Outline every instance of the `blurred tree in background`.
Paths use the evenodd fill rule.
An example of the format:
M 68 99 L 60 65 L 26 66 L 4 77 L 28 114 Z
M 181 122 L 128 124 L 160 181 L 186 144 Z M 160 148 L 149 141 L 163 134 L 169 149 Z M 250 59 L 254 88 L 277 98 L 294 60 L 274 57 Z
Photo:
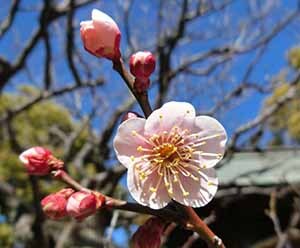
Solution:
M 299 223 L 299 181 L 283 181 L 255 183 L 253 178 L 269 172 L 278 165 L 283 166 L 289 162 L 274 159 L 277 152 L 297 151 L 286 156 L 297 158 L 300 139 L 300 57 L 299 40 L 300 20 L 299 1 L 221 0 L 195 0 L 155 1 L 47 0 L 3 0 L 0 10 L 0 149 L 0 247 L 73 247 L 128 247 L 128 240 L 137 226 L 145 221 L 146 217 L 134 213 L 105 210 L 79 224 L 68 219 L 58 222 L 44 219 L 39 203 L 41 198 L 64 186 L 46 177 L 42 179 L 28 176 L 18 160 L 20 152 L 32 146 L 44 146 L 52 150 L 55 155 L 65 161 L 66 167 L 72 176 L 88 187 L 119 198 L 129 199 L 124 180 L 125 168 L 116 161 L 112 146 L 112 139 L 124 112 L 132 110 L 142 113 L 119 77 L 113 73 L 110 61 L 93 57 L 82 48 L 79 31 L 79 21 L 90 19 L 90 13 L 93 8 L 98 8 L 112 16 L 121 28 L 122 34 L 121 44 L 123 57 L 126 62 L 132 53 L 141 50 L 149 50 L 157 56 L 157 67 L 149 95 L 153 108 L 173 99 L 193 103 L 198 113 L 214 116 L 222 122 L 228 131 L 229 139 L 227 154 L 220 166 L 220 189 L 215 199 L 208 206 L 196 210 L 222 238 L 229 248 L 299 247 L 300 234 Z M 174 228 L 164 243 L 164 247 L 205 247 L 204 243 L 195 235 L 178 227 Z M 228 182 L 222 177 L 222 170 L 232 176 Z M 249 162 L 252 166 L 247 173 L 243 172 Z M 262 160 L 264 168 L 255 168 Z M 296 176 L 300 163 L 293 168 Z M 230 170 L 232 164 L 237 163 L 237 169 Z M 240 153 L 243 159 L 237 160 Z
M 270 128 L 274 133 L 274 137 L 270 144 L 282 144 L 288 142 L 289 140 L 296 143 L 300 143 L 300 124 L 299 126 L 300 118 L 300 86 L 297 86 L 295 94 L 297 96 L 289 102 L 280 107 L 276 114 L 270 118 Z M 287 94 L 290 88 L 290 85 L 284 75 L 279 75 L 279 83 L 275 87 L 272 95 L 266 102 L 266 106 L 271 105 L 277 100 L 281 97 Z M 300 67 L 300 47 L 292 47 L 288 52 L 288 61 L 290 66 L 292 70 L 299 71 Z M 287 139 L 286 134 L 287 134 L 290 139 Z

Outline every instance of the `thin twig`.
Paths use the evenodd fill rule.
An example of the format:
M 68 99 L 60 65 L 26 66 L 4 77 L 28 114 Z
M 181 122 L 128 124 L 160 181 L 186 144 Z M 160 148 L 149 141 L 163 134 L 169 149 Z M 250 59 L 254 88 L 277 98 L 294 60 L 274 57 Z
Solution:
M 109 209 L 117 209 L 156 216 L 157 216 L 169 222 L 174 222 L 186 228 L 194 231 L 198 233 L 201 238 L 206 241 L 209 247 L 214 248 L 225 248 L 225 247 L 221 239 L 212 232 L 212 231 L 207 225 L 196 213 L 193 208 L 184 206 L 178 203 L 174 203 L 184 212 L 186 218 L 185 218 L 176 212 L 167 208 L 159 209 L 153 209 L 136 203 L 132 203 L 125 201 L 117 199 L 102 194 L 105 198 L 105 207 Z M 81 185 L 68 175 L 64 170 L 58 170 L 53 172 L 54 178 L 55 178 L 65 183 L 71 187 L 77 190 L 82 190 L 91 191 Z
M 152 110 L 148 99 L 148 95 L 147 92 L 138 93 L 134 88 L 133 86 L 134 84 L 134 79 L 132 75 L 128 72 L 122 59 L 114 61 L 113 62 L 113 69 L 118 72 L 128 87 L 131 92 L 134 96 L 138 102 L 143 111 L 146 118 L 152 113 Z
M 225 246 L 220 238 L 213 233 L 213 232 L 207 225 L 196 213 L 193 208 L 176 203 L 176 206 L 183 211 L 186 216 L 187 220 L 187 223 L 186 228 L 194 231 L 199 234 L 199 235 L 207 244 L 210 248 L 225 248 Z

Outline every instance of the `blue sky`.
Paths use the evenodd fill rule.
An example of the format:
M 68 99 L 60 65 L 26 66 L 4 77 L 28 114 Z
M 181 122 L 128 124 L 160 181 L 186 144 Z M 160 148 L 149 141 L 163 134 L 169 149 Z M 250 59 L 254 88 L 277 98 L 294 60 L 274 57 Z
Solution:
M 298 43 L 298 37 L 293 27 L 289 27 L 281 32 L 270 44 L 260 62 L 261 65 L 257 66 L 250 77 L 250 81 L 256 82 L 263 84 L 273 76 L 277 74 L 286 64 L 286 56 L 287 50 Z M 34 31 L 38 22 L 38 17 L 36 11 L 25 10 L 16 18 L 13 32 L 9 32 L 4 38 L 0 40 L 0 54 L 9 59 L 15 59 L 21 49 L 24 42 Z M 230 132 L 235 128 L 237 124 L 241 124 L 255 116 L 261 107 L 261 101 L 265 96 L 257 94 L 253 94 L 245 101 L 224 116 L 220 115 L 223 120 L 225 126 L 232 119 L 236 119 L 236 125 L 228 125 L 227 128 Z M 56 76 L 60 84 L 71 82 L 72 78 L 65 62 L 59 59 L 63 52 L 63 44 L 53 40 L 53 48 L 57 53 Z M 78 20 L 86 20 L 90 18 L 90 12 L 92 8 L 97 7 L 108 13 L 117 20 L 120 21 L 119 25 L 122 29 L 122 23 L 117 16 L 117 9 L 116 4 L 112 4 L 108 2 L 101 2 L 84 8 L 76 13 Z M 105 72 L 106 77 L 112 82 L 103 87 L 104 92 L 110 92 L 112 85 L 125 92 L 126 90 L 118 75 L 112 72 L 110 62 L 104 60 L 99 62 L 92 61 L 99 64 L 99 71 Z M 36 84 L 40 84 L 43 78 L 42 77 L 40 62 L 43 57 L 43 44 L 39 44 L 32 55 L 30 56 L 29 65 L 35 78 Z M 220 40 L 213 40 L 208 43 L 196 43 L 190 46 L 188 51 L 185 46 L 182 51 L 178 48 L 178 54 L 192 54 L 200 51 L 204 51 L 224 41 Z M 253 54 L 239 56 L 238 64 L 234 65 L 231 74 L 237 81 L 243 76 L 243 72 L 246 68 L 243 63 L 249 61 L 253 58 Z M 12 90 L 20 84 L 29 82 L 26 74 L 22 72 L 12 79 L 12 83 L 8 85 L 7 90 Z M 231 18 L 240 18 L 246 10 L 240 0 L 231 9 Z M 291 0 L 289 1 L 277 1 L 282 7 L 281 12 L 294 10 L 297 1 Z M 199 96 L 199 104 L 196 100 L 196 106 L 200 106 L 200 109 L 204 111 L 209 104 L 209 98 Z M 199 23 L 199 28 L 209 28 L 211 19 L 216 18 L 213 16 L 209 16 Z M 32 0 L 28 1 L 23 1 L 22 8 L 27 9 L 35 5 L 37 1 Z M 140 7 L 137 3 L 133 9 L 133 16 L 138 19 L 141 14 Z M 284 16 L 277 12 L 270 20 L 270 24 L 274 24 Z M 5 15 L 10 2 L 6 1 L 0 11 L 0 19 Z M 177 100 L 188 100 L 189 95 L 177 95 L 173 98 Z M 151 19 L 155 15 L 154 11 L 148 11 L 149 15 L 142 18 Z M 122 45 L 124 51 L 126 48 L 125 36 L 123 34 Z M 79 28 L 77 34 L 78 47 L 83 50 L 80 46 Z M 83 55 L 90 60 L 97 60 L 88 54 Z M 156 87 L 153 87 L 153 92 L 149 95 L 155 95 Z M 154 0 L 152 8 L 156 7 Z M 75 25 L 79 27 L 79 21 Z M 58 27 L 52 27 L 55 31 Z M 90 104 L 84 104 L 87 108 Z M 65 23 L 60 21 L 62 25 Z M 148 29 L 150 33 L 152 29 Z M 132 22 L 134 27 L 134 20 Z

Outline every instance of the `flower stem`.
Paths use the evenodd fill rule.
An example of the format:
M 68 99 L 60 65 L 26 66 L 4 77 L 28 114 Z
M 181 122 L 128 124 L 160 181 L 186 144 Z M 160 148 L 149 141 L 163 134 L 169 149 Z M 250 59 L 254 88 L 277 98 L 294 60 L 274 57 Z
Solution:
M 78 191 L 83 190 L 89 190 L 85 188 L 76 181 L 65 171 L 60 169 L 60 170 L 51 171 L 54 178 L 59 180 L 63 182 L 72 188 Z
M 157 210 L 138 204 L 125 201 L 113 198 L 99 193 L 100 194 L 105 197 L 105 206 L 108 208 L 112 209 L 116 209 L 139 213 L 157 216 L 162 218 L 170 222 L 175 222 L 180 223 L 181 220 L 175 211 L 170 210 L 165 208 L 166 209 L 161 209 Z M 54 178 L 63 182 L 72 188 L 78 191 L 83 190 L 88 191 L 92 191 L 80 185 L 77 181 L 76 181 L 66 172 L 62 170 L 52 171 Z
M 225 248 L 225 246 L 220 238 L 213 233 L 213 232 L 207 225 L 197 214 L 194 210 L 194 209 L 190 207 L 184 206 L 176 202 L 176 206 L 181 209 L 182 209 L 187 219 L 186 226 L 186 228 L 194 231 L 198 233 L 201 238 L 206 241 L 207 245 L 211 248 Z
M 107 208 L 116 209 L 139 213 L 152 215 L 157 216 L 169 222 L 174 222 L 184 226 L 185 227 L 198 233 L 201 238 L 206 241 L 206 242 L 210 248 L 225 248 L 225 246 L 220 238 L 216 236 L 210 228 L 206 224 L 196 213 L 193 208 L 182 205 L 174 201 L 176 207 L 180 209 L 184 213 L 184 217 L 180 215 L 176 212 L 172 210 L 165 208 L 156 210 L 136 203 L 132 203 L 107 196 L 103 195 L 105 198 L 105 205 Z M 76 181 L 65 171 L 60 169 L 52 172 L 54 178 L 63 182 L 74 189 L 79 191 L 82 190 L 90 190 L 86 188 L 81 185 Z
M 134 88 L 134 77 L 130 74 L 126 68 L 124 63 L 122 59 L 121 58 L 118 60 L 114 60 L 113 63 L 113 69 L 119 73 L 119 74 L 122 78 L 131 92 L 134 96 L 138 102 L 143 111 L 146 118 L 152 113 L 152 109 L 150 105 L 148 97 L 148 93 L 146 91 L 141 93 L 137 92 Z

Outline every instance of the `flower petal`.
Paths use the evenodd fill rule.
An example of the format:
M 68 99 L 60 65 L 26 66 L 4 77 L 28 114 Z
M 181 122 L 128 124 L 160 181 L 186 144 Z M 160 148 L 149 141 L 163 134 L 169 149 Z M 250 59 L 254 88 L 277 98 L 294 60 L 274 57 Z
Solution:
M 137 146 L 141 146 L 145 147 L 150 146 L 140 137 L 144 135 L 144 128 L 146 120 L 142 118 L 131 118 L 121 123 L 118 129 L 113 143 L 116 154 L 118 159 L 124 166 L 128 168 L 133 163 L 132 158 L 138 157 L 143 155 L 137 151 Z
M 102 24 L 103 23 L 108 23 L 110 25 L 116 26 L 117 28 L 117 24 L 115 22 L 110 16 L 103 12 L 97 9 L 93 9 L 92 12 L 92 20 L 94 21 Z
M 227 135 L 225 130 L 223 126 L 215 119 L 211 117 L 207 116 L 198 116 L 195 120 L 195 124 L 194 133 L 198 134 L 197 142 L 203 142 L 204 144 L 198 147 L 197 150 L 200 151 L 199 155 L 197 159 L 201 167 L 208 168 L 214 167 L 223 157 L 225 151 L 225 147 L 227 139 Z
M 142 180 L 135 167 L 137 166 L 132 166 L 128 168 L 127 183 L 128 189 L 132 196 L 136 201 L 142 205 L 148 206 L 153 209 L 159 209 L 164 207 L 168 204 L 171 199 L 168 194 L 163 182 L 163 180 L 159 183 L 160 177 L 156 171 L 154 172 L 146 178 Z M 159 184 L 156 192 L 149 191 L 151 187 L 155 187 Z
M 28 149 L 22 153 L 20 154 L 19 158 L 21 162 L 25 164 L 29 163 L 29 159 L 27 158 L 31 157 L 40 156 L 39 151 L 40 151 L 44 152 L 43 151 L 44 148 L 40 147 L 33 147 L 29 149 Z
M 185 102 L 173 102 L 175 101 L 166 103 L 160 108 L 152 112 L 146 121 L 145 128 L 145 133 L 150 134 L 157 133 L 161 131 L 169 131 L 175 126 L 187 128 L 192 126 L 195 116 L 195 111 L 194 107 L 190 104 Z
M 218 179 L 215 171 L 214 168 L 202 169 L 197 175 L 195 171 L 189 171 L 199 178 L 199 181 L 196 181 L 189 177 L 179 174 L 179 182 L 173 185 L 174 189 L 173 193 L 172 198 L 178 202 L 184 205 L 197 208 L 204 206 L 210 202 L 216 193 L 218 186 Z M 180 182 L 185 191 L 189 193 L 187 196 L 184 196 L 181 187 L 180 188 Z
M 92 54 L 98 57 L 104 57 L 112 60 L 117 59 L 121 56 L 120 51 L 120 45 L 121 33 L 116 23 L 111 17 L 104 13 L 96 9 L 92 10 L 92 20 L 88 21 L 84 21 L 80 23 L 81 28 L 80 29 L 81 37 L 84 44 L 85 49 Z
M 99 48 L 99 45 L 102 45 L 103 47 L 103 43 L 101 38 L 101 34 L 99 31 L 99 29 L 96 29 L 93 23 L 93 21 L 84 21 L 80 23 L 81 27 L 80 31 L 81 33 L 81 35 L 84 45 L 89 51 L 94 52 Z
M 100 45 L 100 43 L 106 48 L 114 48 L 116 36 L 120 35 L 120 31 L 117 25 L 113 19 L 111 17 L 104 13 L 96 9 L 93 9 L 92 14 L 93 25 L 98 32 L 100 36 L 98 37 L 99 43 Z

